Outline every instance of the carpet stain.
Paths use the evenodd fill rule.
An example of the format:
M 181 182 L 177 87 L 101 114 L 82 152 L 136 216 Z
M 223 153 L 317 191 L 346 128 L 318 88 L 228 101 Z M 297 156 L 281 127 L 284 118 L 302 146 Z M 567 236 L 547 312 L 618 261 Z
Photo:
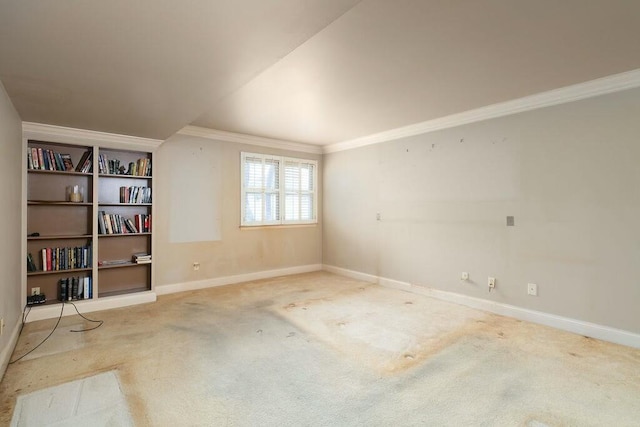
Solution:
M 135 425 L 148 425 L 149 419 L 145 402 L 140 393 L 135 392 L 137 386 L 139 382 L 133 373 L 125 369 L 118 369 L 118 375 L 122 389 L 126 397 L 130 412 L 135 423 Z
M 640 350 L 633 349 L 483 312 L 426 297 L 320 272 L 161 296 L 157 303 L 93 313 L 91 317 L 106 321 L 102 327 L 85 333 L 82 347 L 69 350 L 64 347 L 65 339 L 50 341 L 56 351 L 10 365 L 0 386 L 0 425 L 8 425 L 18 395 L 115 369 L 136 425 L 424 425 L 516 425 L 532 427 L 570 425 L 634 425 L 640 417 Z M 15 355 L 28 351 L 33 344 L 28 335 L 50 331 L 55 319 L 27 324 L 16 348 Z M 61 328 L 64 333 L 79 320 L 63 318 Z
M 344 289 L 331 297 L 311 298 L 290 303 L 277 311 L 279 315 L 328 345 L 335 351 L 347 356 L 357 363 L 361 362 L 383 375 L 398 375 L 422 363 L 430 357 L 448 347 L 462 337 L 485 325 L 484 321 L 478 325 L 473 321 L 482 319 L 487 314 L 471 309 L 457 309 L 455 314 L 450 303 L 430 299 L 407 301 L 404 292 L 377 287 L 363 288 L 363 287 Z M 415 309 L 409 317 L 403 315 L 394 308 L 395 304 L 410 305 Z M 367 289 L 367 293 L 357 293 L 363 289 Z M 306 307 L 305 312 L 299 307 Z
M 275 303 L 274 300 L 270 299 L 265 299 L 267 300 L 261 300 L 255 303 L 254 306 L 256 308 L 260 308 L 269 307 L 273 305 Z

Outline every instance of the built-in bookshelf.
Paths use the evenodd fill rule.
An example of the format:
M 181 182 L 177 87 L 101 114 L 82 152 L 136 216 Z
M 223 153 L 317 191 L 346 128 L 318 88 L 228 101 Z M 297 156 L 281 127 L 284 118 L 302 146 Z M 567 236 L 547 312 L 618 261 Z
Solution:
M 70 276 L 82 281 L 93 282 L 93 266 L 91 249 L 94 245 L 93 228 L 93 176 L 90 160 L 93 154 L 93 147 L 29 141 L 27 148 L 27 257 L 27 295 L 32 295 L 33 291 L 46 295 L 47 303 L 58 301 L 61 286 Z M 89 248 L 81 254 L 84 259 L 76 263 L 77 251 L 70 248 Z M 68 189 L 76 191 L 72 201 Z
M 135 262 L 134 254 L 151 254 L 151 238 L 152 182 L 151 153 L 111 150 L 101 150 L 98 159 L 99 171 L 97 227 L 98 231 L 98 276 L 100 285 L 99 296 L 107 296 L 142 291 L 150 289 L 151 279 L 151 263 L 142 264 Z
M 152 235 L 151 231 L 152 205 L 152 152 L 122 150 L 97 146 L 27 140 L 26 145 L 27 172 L 26 209 L 26 296 L 38 292 L 46 296 L 46 304 L 57 303 L 63 297 L 67 300 L 85 300 L 152 290 Z M 110 228 L 105 227 L 105 218 Z

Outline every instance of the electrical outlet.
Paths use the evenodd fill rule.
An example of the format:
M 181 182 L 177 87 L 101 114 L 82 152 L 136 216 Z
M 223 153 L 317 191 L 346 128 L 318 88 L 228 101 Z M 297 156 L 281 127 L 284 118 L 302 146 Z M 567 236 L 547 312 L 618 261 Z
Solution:
M 495 288 L 496 283 L 496 279 L 493 277 L 488 277 L 488 286 L 490 290 L 494 288 Z
M 4 331 L 5 324 L 4 322 L 4 318 L 0 318 L 0 336 L 3 335 Z
M 200 266 L 200 263 L 198 262 L 193 262 L 193 270 L 195 271 L 199 270 Z
M 467 272 L 462 272 L 461 275 L 461 279 L 462 281 L 466 281 L 469 280 L 469 273 Z
M 33 287 L 31 290 L 31 294 L 32 296 L 35 295 L 39 295 L 40 293 L 40 287 Z
M 527 291 L 528 295 L 535 296 L 537 296 L 537 284 L 529 283 L 528 283 L 527 287 Z

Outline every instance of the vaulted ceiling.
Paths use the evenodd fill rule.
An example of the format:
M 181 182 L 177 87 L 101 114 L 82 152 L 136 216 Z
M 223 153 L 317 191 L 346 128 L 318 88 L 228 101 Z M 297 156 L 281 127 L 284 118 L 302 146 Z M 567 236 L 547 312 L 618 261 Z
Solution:
M 165 139 L 188 124 L 227 131 L 321 145 L 336 143 L 560 87 L 640 68 L 640 1 L 632 0 L 211 0 L 140 0 L 82 1 L 0 0 L 0 78 L 22 119 L 28 121 L 161 139 Z

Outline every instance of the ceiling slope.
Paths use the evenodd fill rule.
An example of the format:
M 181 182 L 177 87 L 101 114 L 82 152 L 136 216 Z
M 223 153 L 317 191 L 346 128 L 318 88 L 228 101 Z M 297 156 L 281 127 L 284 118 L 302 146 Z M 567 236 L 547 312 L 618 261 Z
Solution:
M 358 0 L 199 0 L 182 1 L 160 0 L 87 0 L 79 1 L 1 0 L 0 5 L 0 78 L 22 119 L 27 121 L 153 138 L 165 139 L 215 105 L 217 101 L 241 86 L 290 52 L 353 6 Z
M 335 22 L 231 95 L 219 101 L 216 106 L 194 122 L 199 126 L 293 141 L 301 141 L 323 145 L 345 141 L 538 93 L 634 69 L 640 68 L 640 1 L 630 0 L 516 0 L 440 1 L 406 0 L 399 1 L 364 0 Z

